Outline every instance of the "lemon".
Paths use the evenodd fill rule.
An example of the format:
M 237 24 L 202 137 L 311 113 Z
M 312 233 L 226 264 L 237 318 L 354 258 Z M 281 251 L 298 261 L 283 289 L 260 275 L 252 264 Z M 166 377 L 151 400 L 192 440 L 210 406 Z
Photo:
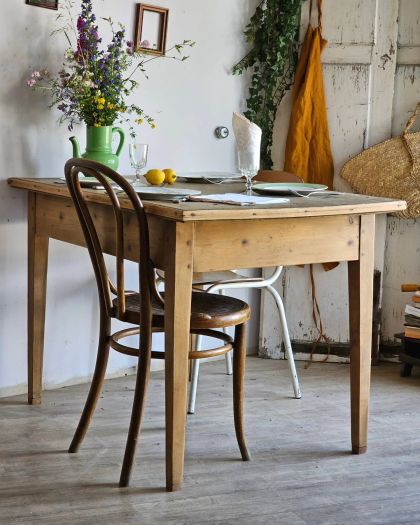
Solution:
M 146 180 L 152 185 L 158 185 L 162 184 L 165 180 L 165 174 L 162 170 L 156 169 L 152 169 L 147 172 L 145 176 Z
M 176 172 L 172 169 L 171 169 L 167 168 L 169 169 L 164 169 L 163 171 L 165 175 L 165 182 L 169 184 L 173 184 L 176 180 L 177 176 Z

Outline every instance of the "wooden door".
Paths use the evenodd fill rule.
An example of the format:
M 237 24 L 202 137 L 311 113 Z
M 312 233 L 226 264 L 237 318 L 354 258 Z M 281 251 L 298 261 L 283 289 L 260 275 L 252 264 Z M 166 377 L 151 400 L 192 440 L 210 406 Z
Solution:
M 344 162 L 365 148 L 399 134 L 420 96 L 420 1 L 414 0 L 324 0 L 324 36 L 330 43 L 323 53 L 324 77 L 330 132 L 335 164 L 335 187 L 342 191 L 350 191 L 349 187 L 338 175 Z M 403 306 L 407 297 L 400 296 L 399 285 L 403 281 L 420 279 L 420 221 L 403 221 L 384 217 L 377 226 L 376 267 L 383 272 L 383 319 L 382 332 L 388 340 L 401 327 Z M 315 267 L 315 275 L 325 331 L 337 347 L 348 342 L 347 270 L 344 264 L 329 272 L 324 272 L 321 267 Z M 291 337 L 295 341 L 309 342 L 318 337 L 313 321 L 308 268 L 287 268 L 278 287 L 284 298 Z M 264 294 L 261 307 L 260 351 L 262 355 L 276 358 L 280 357 L 281 340 L 277 313 L 270 297 Z M 283 155 L 290 111 L 290 98 L 286 97 L 279 109 L 276 123 L 273 159 L 277 169 L 283 165 Z M 306 32 L 308 17 L 308 1 L 302 9 L 302 36 Z

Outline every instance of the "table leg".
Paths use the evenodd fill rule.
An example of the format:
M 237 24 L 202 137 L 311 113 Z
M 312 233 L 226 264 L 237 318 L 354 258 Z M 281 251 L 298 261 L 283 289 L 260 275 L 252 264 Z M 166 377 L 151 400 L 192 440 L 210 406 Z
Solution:
M 375 215 L 364 215 L 360 217 L 360 239 L 359 260 L 348 262 L 350 331 L 351 349 L 351 368 L 350 372 L 351 392 L 351 428 L 352 450 L 353 454 L 360 454 L 365 452 L 367 448 L 368 416 L 371 368 L 372 309 L 373 305 L 374 242 L 375 236 Z
M 166 248 L 167 257 L 165 272 L 165 367 L 166 441 L 166 487 L 168 491 L 181 489 L 183 478 L 186 416 L 187 410 L 188 362 L 188 355 L 190 340 L 189 332 L 190 322 L 193 256 L 193 225 L 188 223 L 168 223 L 168 234 Z
M 38 236 L 36 230 L 36 194 L 29 191 L 28 202 L 28 316 L 28 404 L 40 404 L 42 392 L 42 377 L 44 336 L 46 293 L 49 237 Z

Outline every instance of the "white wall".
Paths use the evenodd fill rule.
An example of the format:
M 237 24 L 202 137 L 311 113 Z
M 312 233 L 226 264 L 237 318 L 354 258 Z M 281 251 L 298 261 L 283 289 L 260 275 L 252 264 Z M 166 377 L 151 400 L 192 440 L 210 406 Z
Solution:
M 52 71 L 58 71 L 66 45 L 63 37 L 49 37 L 50 32 L 56 25 L 56 12 L 26 5 L 24 0 L 2 0 L 2 30 L 0 34 L 0 51 L 2 70 L 2 81 L 0 85 L 0 114 L 1 128 L 0 153 L 3 167 L 0 189 L 0 291 L 0 395 L 26 391 L 26 193 L 8 188 L 6 181 L 8 177 L 61 177 L 64 162 L 72 155 L 66 127 L 57 125 L 57 112 L 46 109 L 49 100 L 25 87 L 24 81 L 32 68 L 46 67 Z M 180 171 L 197 170 L 228 170 L 236 168 L 233 139 L 221 140 L 214 139 L 213 130 L 218 125 L 230 125 L 232 111 L 244 109 L 246 79 L 229 75 L 230 68 L 244 54 L 244 40 L 241 33 L 258 1 L 214 0 L 207 2 L 192 0 L 154 0 L 154 4 L 170 8 L 168 44 L 188 38 L 197 42 L 189 60 L 181 64 L 170 60 L 154 62 L 149 69 L 150 80 L 144 80 L 134 100 L 157 119 L 158 127 L 154 132 L 144 127 L 138 138 L 150 145 L 149 167 L 172 167 Z M 91 373 L 94 362 L 98 318 L 96 292 L 89 260 L 85 250 L 52 241 L 50 251 L 44 370 L 44 381 L 47 386 L 79 381 Z M 96 16 L 110 16 L 126 25 L 129 36 L 134 27 L 135 1 L 95 0 Z M 109 366 L 110 373 L 117 373 L 133 365 L 133 360 L 114 353 Z M 254 350 L 257 344 L 258 304 L 255 294 L 250 300 L 255 314 L 251 329 L 249 347 Z M 120 172 L 131 173 L 126 149 L 121 161 Z M 84 146 L 83 127 L 75 131 Z

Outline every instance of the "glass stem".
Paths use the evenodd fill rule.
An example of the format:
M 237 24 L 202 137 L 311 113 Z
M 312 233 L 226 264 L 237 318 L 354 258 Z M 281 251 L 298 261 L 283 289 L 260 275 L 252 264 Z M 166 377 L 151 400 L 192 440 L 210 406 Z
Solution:
M 246 192 L 248 193 L 252 193 L 252 176 L 251 176 L 247 174 L 246 177 Z

